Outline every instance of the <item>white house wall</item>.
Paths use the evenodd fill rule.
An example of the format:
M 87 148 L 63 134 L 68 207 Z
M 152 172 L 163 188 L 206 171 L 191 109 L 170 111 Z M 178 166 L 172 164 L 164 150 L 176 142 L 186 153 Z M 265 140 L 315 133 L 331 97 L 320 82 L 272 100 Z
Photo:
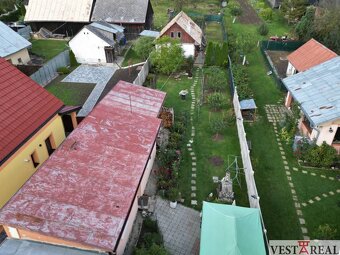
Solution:
M 104 47 L 109 46 L 110 45 L 98 37 L 86 28 L 83 28 L 69 43 L 71 49 L 75 55 L 76 59 L 77 59 L 78 63 L 91 64 L 106 63 L 106 59 Z
M 30 57 L 27 48 L 26 48 L 5 57 L 6 60 L 11 60 L 11 62 L 13 65 L 26 64 L 30 61 Z M 19 57 L 21 60 L 21 62 L 19 62 Z
M 338 126 L 340 124 L 340 120 L 339 123 L 334 123 L 327 124 L 323 126 L 318 128 L 320 132 L 317 138 L 317 142 L 316 140 L 317 145 L 320 145 L 325 141 L 327 144 L 332 145 Z M 330 128 L 334 131 L 333 132 L 329 132 Z
M 186 43 L 182 43 L 182 45 L 181 46 L 184 52 L 184 56 L 187 58 L 191 56 L 194 56 L 195 54 L 195 46 L 194 44 Z
M 294 66 L 289 62 L 288 61 L 288 65 L 286 73 L 287 76 L 290 76 L 296 73 L 296 70 Z

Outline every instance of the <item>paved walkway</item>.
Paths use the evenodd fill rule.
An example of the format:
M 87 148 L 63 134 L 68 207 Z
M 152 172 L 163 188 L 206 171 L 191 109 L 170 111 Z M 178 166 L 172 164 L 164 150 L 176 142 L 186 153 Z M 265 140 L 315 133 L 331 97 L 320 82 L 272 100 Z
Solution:
M 107 66 L 85 65 L 81 65 L 76 68 L 73 72 L 63 79 L 62 82 L 89 83 L 94 83 L 96 84 L 95 88 L 94 88 L 78 114 L 78 116 L 83 117 L 87 116 L 89 112 L 93 109 L 106 85 L 115 72 L 118 68 L 118 66 Z
M 163 199 L 158 196 L 156 202 L 155 214 L 154 214 L 158 222 L 158 225 L 162 234 L 164 241 L 164 245 L 167 250 L 173 255 L 194 255 L 199 254 L 199 248 L 200 226 L 201 220 L 199 212 L 192 209 L 184 206 L 180 204 L 177 205 L 176 209 L 171 209 L 169 205 L 169 201 Z

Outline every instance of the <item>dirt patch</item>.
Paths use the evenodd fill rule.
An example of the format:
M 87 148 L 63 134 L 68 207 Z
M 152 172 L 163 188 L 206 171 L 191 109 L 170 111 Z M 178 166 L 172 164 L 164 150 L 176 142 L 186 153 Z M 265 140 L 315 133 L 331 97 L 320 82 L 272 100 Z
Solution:
M 279 78 L 283 78 L 282 79 L 286 77 L 286 73 L 288 65 L 288 63 L 287 56 L 292 52 L 286 51 L 266 51 L 272 62 L 279 75 Z
M 224 139 L 223 135 L 217 134 L 218 135 L 214 135 L 212 138 L 212 140 L 216 141 L 220 141 Z
M 209 162 L 214 166 L 220 166 L 224 164 L 224 160 L 220 157 L 216 156 L 211 157 L 209 158 Z
M 253 8 L 249 3 L 248 0 L 238 0 L 242 9 L 242 15 L 237 19 L 241 22 L 239 23 L 248 24 L 261 24 L 262 21 L 261 20 L 258 16 L 256 12 Z

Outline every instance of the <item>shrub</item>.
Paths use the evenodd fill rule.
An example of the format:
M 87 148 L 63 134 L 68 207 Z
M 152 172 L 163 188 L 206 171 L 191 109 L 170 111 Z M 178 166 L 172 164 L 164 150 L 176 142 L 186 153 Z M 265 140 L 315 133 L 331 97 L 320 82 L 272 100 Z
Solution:
M 233 1 L 234 2 L 229 2 L 228 7 L 230 10 L 231 15 L 234 16 L 240 16 L 242 14 L 242 10 L 239 4 L 238 3 Z
M 336 238 L 337 229 L 332 228 L 330 225 L 326 224 L 319 226 L 315 233 L 316 238 L 322 240 L 332 240 Z
M 223 108 L 226 104 L 227 100 L 226 95 L 225 97 L 222 93 L 216 92 L 215 93 L 211 93 L 207 98 L 207 101 L 211 108 L 216 109 L 214 110 L 219 110 Z
M 206 52 L 205 60 L 205 64 L 208 66 L 214 65 L 215 63 L 215 45 L 214 43 L 210 41 L 208 44 Z
M 333 165 L 336 161 L 338 159 L 337 152 L 333 147 L 329 145 L 325 142 L 320 146 L 318 146 L 314 143 L 309 143 L 308 141 L 304 140 L 299 142 L 295 155 L 307 164 L 314 167 L 327 167 L 327 168 Z
M 59 67 L 57 70 L 58 73 L 65 74 L 69 74 L 70 72 L 69 68 L 65 67 Z
M 215 67 L 210 67 L 205 69 L 206 79 L 206 88 L 214 91 L 220 91 L 224 90 L 227 86 L 227 77 L 225 71 L 218 67 L 214 66 Z
M 168 255 L 168 253 L 164 247 L 156 244 L 152 244 L 151 247 L 147 248 L 143 247 L 135 250 L 135 255 Z
M 79 64 L 76 59 L 76 58 L 72 50 L 69 51 L 70 62 L 70 66 L 73 67 L 79 66 Z
M 178 189 L 174 188 L 172 188 L 167 192 L 167 196 L 170 201 L 177 201 L 177 200 L 179 197 L 179 193 Z
M 262 9 L 260 12 L 260 15 L 263 19 L 267 21 L 271 21 L 273 18 L 273 12 L 271 8 L 264 8 L 266 9 Z
M 154 45 L 153 44 L 154 39 L 151 37 L 141 37 L 139 38 L 138 38 L 133 47 L 137 55 L 144 60 L 146 60 L 153 49 Z
M 265 36 L 268 34 L 269 30 L 268 25 L 267 27 L 266 23 L 262 23 L 258 28 L 257 30 L 260 35 Z

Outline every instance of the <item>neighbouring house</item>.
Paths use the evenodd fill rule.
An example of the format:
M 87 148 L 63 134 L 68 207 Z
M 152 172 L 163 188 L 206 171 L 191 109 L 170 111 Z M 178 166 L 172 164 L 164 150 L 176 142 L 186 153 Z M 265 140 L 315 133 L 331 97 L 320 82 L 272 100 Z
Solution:
M 317 41 L 313 39 L 309 40 L 309 41 L 293 52 L 287 57 L 288 61 L 288 65 L 286 74 L 288 77 L 297 73 L 303 72 L 326 61 L 331 59 L 337 56 L 337 54 L 326 47 Z M 291 105 L 293 98 L 288 90 L 285 102 L 286 107 L 290 107 L 287 105 Z
M 28 48 L 31 47 L 31 43 L 27 40 L 14 31 L 7 25 L 0 21 L 0 58 L 4 58 L 12 63 L 12 64 L 17 65 L 22 64 L 20 65 L 26 64 L 30 61 L 30 57 L 28 52 Z
M 157 38 L 159 36 L 160 32 L 156 31 L 148 30 L 144 30 L 138 35 L 141 36 L 150 37 Z
M 156 140 L 161 123 L 159 117 L 166 93 L 120 81 L 97 105 L 44 164 L 0 211 L 0 223 L 4 228 L 9 238 L 23 239 L 36 241 L 86 250 L 104 252 L 119 255 L 123 254 L 127 242 L 138 210 L 138 198 L 143 195 L 153 164 L 156 153 Z
M 153 9 L 150 0 L 117 0 L 113 1 L 107 0 L 96 0 L 91 19 L 91 21 L 103 21 L 120 25 L 126 29 L 125 32 L 127 39 L 133 39 L 138 37 L 139 33 L 146 29 L 151 29 L 153 21 Z
M 310 39 L 309 41 L 304 44 L 296 50 L 287 56 L 288 61 L 288 65 L 286 73 L 287 76 L 293 75 L 300 72 L 303 72 L 313 67 L 333 58 L 337 56 L 337 54 L 326 47 L 314 39 Z
M 54 33 L 64 34 L 67 36 L 72 36 L 76 34 L 86 24 L 90 23 L 91 13 L 93 6 L 94 0 L 57 0 L 59 1 L 51 0 L 29 0 L 24 20 L 27 24 L 31 25 L 33 31 L 39 31 L 39 29 L 43 27 Z
M 124 28 L 118 25 L 106 23 L 107 22 L 95 22 L 85 26 L 70 40 L 69 45 L 74 54 L 76 58 L 78 63 L 89 64 L 112 63 L 114 62 L 116 54 L 120 52 L 120 44 L 125 44 Z
M 0 58 L 0 154 L 0 209 L 11 198 L 36 171 L 49 156 L 65 139 L 65 135 L 62 118 L 58 114 L 63 107 L 63 103 L 32 80 L 3 58 Z
M 212 203 L 207 202 L 203 202 L 200 247 L 200 255 L 224 255 L 228 254 L 247 255 L 251 254 L 266 255 L 266 243 L 264 239 L 264 232 L 263 232 L 259 209 L 242 207 L 232 205 Z
M 165 36 L 169 36 L 171 38 L 179 39 L 181 43 L 184 53 L 186 57 L 192 56 L 196 56 L 198 51 L 202 48 L 205 44 L 204 38 L 202 30 L 188 15 L 182 11 L 176 15 L 161 31 L 159 37 Z
M 336 148 L 339 154 L 340 150 L 340 93 L 340 56 L 337 56 L 308 70 L 283 79 L 283 83 L 294 100 L 299 104 L 303 114 L 299 122 L 299 129 L 302 134 L 312 140 L 315 140 L 318 145 L 320 145 L 324 142 Z M 287 105 L 289 108 L 290 104 Z

